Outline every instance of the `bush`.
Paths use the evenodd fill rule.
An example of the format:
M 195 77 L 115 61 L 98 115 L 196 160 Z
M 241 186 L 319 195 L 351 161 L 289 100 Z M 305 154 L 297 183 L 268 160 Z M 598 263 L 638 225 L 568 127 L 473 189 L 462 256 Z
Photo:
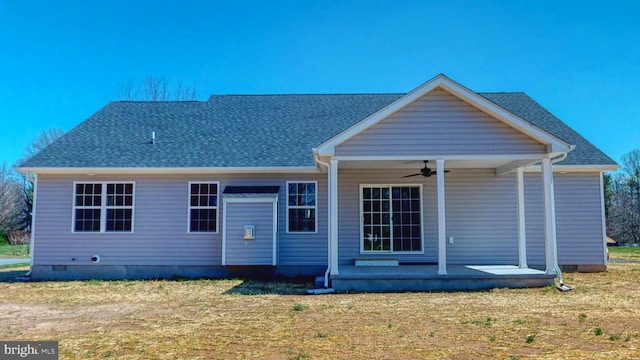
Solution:
M 9 245 L 9 243 L 7 239 L 5 234 L 0 233 L 0 246 L 5 245 Z

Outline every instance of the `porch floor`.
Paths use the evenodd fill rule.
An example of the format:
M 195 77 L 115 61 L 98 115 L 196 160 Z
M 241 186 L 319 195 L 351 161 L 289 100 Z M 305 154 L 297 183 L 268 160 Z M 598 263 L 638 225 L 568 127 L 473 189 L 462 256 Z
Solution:
M 447 265 L 447 275 L 438 275 L 438 265 L 365 266 L 343 265 L 339 267 L 339 275 L 331 275 L 332 287 L 338 291 L 359 291 L 370 292 L 393 291 L 444 291 L 483 290 L 497 288 L 523 288 L 548 286 L 554 283 L 554 275 L 548 275 L 543 271 L 532 268 L 522 269 L 512 265 Z

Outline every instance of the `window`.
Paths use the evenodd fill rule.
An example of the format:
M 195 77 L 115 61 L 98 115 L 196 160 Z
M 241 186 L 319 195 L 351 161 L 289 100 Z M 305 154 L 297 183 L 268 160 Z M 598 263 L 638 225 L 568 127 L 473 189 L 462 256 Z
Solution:
M 317 220 L 317 182 L 287 182 L 287 232 L 301 232 L 315 233 Z
M 203 183 L 189 182 L 189 232 L 204 232 L 217 233 L 218 198 L 219 196 L 218 191 L 220 185 L 216 182 L 209 182 Z
M 133 226 L 134 182 L 120 182 L 116 183 L 108 182 L 101 182 L 97 183 L 74 183 L 74 197 L 73 232 L 132 232 Z
M 400 186 L 374 185 L 372 186 L 361 186 L 361 252 L 422 252 L 422 221 L 421 186 Z

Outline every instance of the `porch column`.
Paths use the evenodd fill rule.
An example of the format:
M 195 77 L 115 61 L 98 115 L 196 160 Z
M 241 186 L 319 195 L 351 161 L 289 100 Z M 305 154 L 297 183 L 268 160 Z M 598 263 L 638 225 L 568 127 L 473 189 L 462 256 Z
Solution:
M 519 262 L 519 268 L 528 268 L 527 260 L 526 237 L 526 226 L 525 207 L 524 184 L 523 167 L 517 167 L 517 184 L 518 206 L 518 240 Z
M 330 180 L 328 185 L 330 194 L 329 199 L 329 207 L 330 217 L 329 230 L 331 265 L 331 274 L 339 275 L 338 260 L 338 160 L 334 159 L 330 159 L 330 167 L 329 174 Z
M 446 231 L 445 208 L 445 196 L 444 167 L 444 159 L 436 159 L 437 168 L 436 166 L 437 190 L 437 202 L 438 224 L 438 275 L 447 275 L 446 262 Z
M 545 239 L 545 249 L 546 271 L 547 274 L 556 274 L 557 256 L 556 222 L 555 210 L 554 189 L 552 166 L 549 158 L 542 158 L 543 195 L 544 213 Z

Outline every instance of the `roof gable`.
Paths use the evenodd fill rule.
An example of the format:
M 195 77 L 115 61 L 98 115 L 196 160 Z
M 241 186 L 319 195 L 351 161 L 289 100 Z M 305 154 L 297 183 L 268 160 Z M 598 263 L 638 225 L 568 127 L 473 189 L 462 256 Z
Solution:
M 514 128 L 536 140 L 542 143 L 548 144 L 551 153 L 567 152 L 571 150 L 570 144 L 537 127 L 481 96 L 445 76 L 440 74 L 373 114 L 335 136 L 318 147 L 318 154 L 333 155 L 337 146 L 414 102 L 435 89 L 442 89 Z
M 547 145 L 534 139 L 440 88 L 435 88 L 418 99 L 336 146 L 335 155 L 339 157 L 367 157 L 404 156 L 412 158 L 431 158 L 439 156 L 482 155 L 547 154 Z

